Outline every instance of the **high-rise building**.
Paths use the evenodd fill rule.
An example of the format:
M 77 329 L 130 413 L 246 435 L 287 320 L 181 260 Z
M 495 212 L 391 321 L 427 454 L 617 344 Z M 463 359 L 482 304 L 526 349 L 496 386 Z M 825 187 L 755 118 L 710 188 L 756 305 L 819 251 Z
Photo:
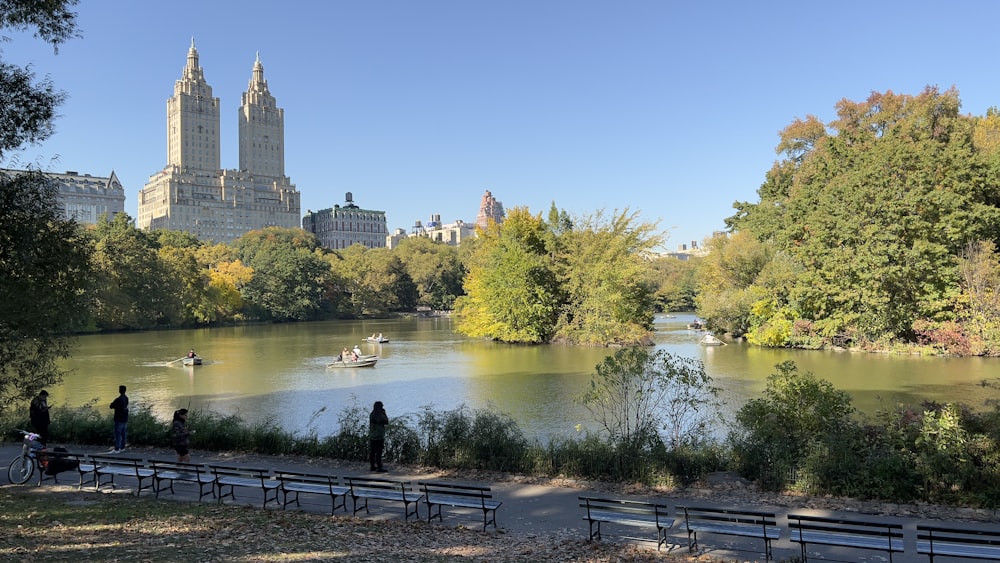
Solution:
M 99 177 L 88 174 L 80 174 L 74 170 L 63 173 L 43 173 L 46 177 L 55 182 L 59 189 L 57 202 L 64 217 L 86 224 L 95 224 L 103 214 L 110 218 L 117 214 L 124 213 L 125 191 L 114 171 L 107 177 Z M 22 171 L 4 169 L 0 171 L 6 174 L 15 175 Z
M 486 229 L 489 221 L 492 220 L 497 223 L 501 223 L 505 215 L 502 203 L 495 199 L 488 189 L 482 197 L 476 223 L 479 228 Z
M 354 203 L 352 192 L 346 192 L 344 204 L 314 212 L 309 210 L 302 219 L 302 228 L 316 235 L 321 245 L 330 249 L 343 249 L 355 244 L 361 244 L 369 248 L 381 248 L 386 246 L 387 227 L 384 211 L 362 209 Z
M 152 176 L 139 194 L 137 226 L 144 229 L 165 229 L 187 231 L 204 240 L 229 243 L 249 231 L 271 226 L 299 228 L 300 195 L 284 171 L 284 110 L 278 107 L 268 88 L 259 54 L 254 63 L 247 91 L 243 93 L 239 114 L 239 169 L 221 169 L 220 155 L 221 149 L 220 104 L 205 79 L 193 38 L 182 77 L 175 83 L 174 94 L 167 102 L 167 129 L 168 161 L 165 168 Z

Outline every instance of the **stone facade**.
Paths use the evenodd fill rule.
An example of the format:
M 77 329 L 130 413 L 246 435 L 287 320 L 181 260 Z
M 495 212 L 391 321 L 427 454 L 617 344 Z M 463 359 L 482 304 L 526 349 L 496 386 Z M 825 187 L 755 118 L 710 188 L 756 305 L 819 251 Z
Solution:
M 381 248 L 386 246 L 387 236 L 386 220 L 384 211 L 362 209 L 354 203 L 352 193 L 347 191 L 344 204 L 314 212 L 309 210 L 302 219 L 302 228 L 316 235 L 322 246 L 334 250 L 343 249 L 355 244 L 361 244 L 369 248 Z
M 99 177 L 72 171 L 61 173 L 44 173 L 46 177 L 56 182 L 59 188 L 58 204 L 65 217 L 86 224 L 96 224 L 99 218 L 106 214 L 110 220 L 115 214 L 124 213 L 125 191 L 113 170 L 109 177 Z M 3 172 L 9 174 L 17 174 L 21 171 L 4 169 Z
M 476 224 L 479 228 L 486 229 L 490 220 L 501 224 L 505 215 L 502 203 L 495 199 L 489 190 L 486 190 L 482 198 L 477 218 Z
M 219 99 L 214 98 L 199 63 L 199 56 L 193 40 L 181 78 L 175 83 L 174 94 L 167 103 L 168 165 L 152 176 L 139 194 L 137 226 L 144 229 L 165 229 L 187 231 L 204 240 L 231 242 L 250 231 L 271 226 L 298 228 L 300 214 L 300 194 L 284 173 L 284 110 L 278 108 L 264 77 L 262 64 L 258 54 L 239 112 L 239 169 L 221 169 L 220 154 L 221 137 Z

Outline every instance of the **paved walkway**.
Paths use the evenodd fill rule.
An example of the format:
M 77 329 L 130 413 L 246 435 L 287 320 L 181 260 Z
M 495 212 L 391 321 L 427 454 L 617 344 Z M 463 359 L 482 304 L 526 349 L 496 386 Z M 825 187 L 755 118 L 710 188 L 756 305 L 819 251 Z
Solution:
M 504 502 L 497 514 L 498 527 L 511 534 L 556 535 L 586 539 L 588 531 L 577 497 L 589 491 L 576 488 L 502 481 L 490 483 L 495 497 Z M 267 469 L 326 473 L 339 476 L 368 474 L 365 464 L 345 463 L 327 460 L 231 454 L 219 454 L 194 450 L 191 459 L 196 463 L 237 465 Z M 763 541 L 715 534 L 704 534 L 698 539 L 705 554 L 722 559 L 748 561 L 763 561 Z M 917 556 L 915 547 L 917 518 L 859 514 L 855 512 L 822 511 L 796 508 L 795 513 L 850 517 L 902 523 L 904 530 L 905 552 L 893 556 L 894 563 L 908 563 L 927 560 L 926 556 Z M 774 561 L 780 561 L 801 555 L 799 545 L 788 540 L 786 515 L 789 511 L 788 507 L 766 506 L 737 506 L 697 499 L 698 506 L 726 506 L 739 509 L 773 511 L 778 514 L 778 525 L 782 530 L 781 539 L 773 543 Z M 888 552 L 810 545 L 809 556 L 812 560 L 878 562 L 889 561 Z M 647 529 L 605 525 L 602 529 L 605 541 L 635 542 L 655 548 L 654 534 Z M 474 529 L 482 525 L 481 511 L 464 511 L 446 508 L 444 526 L 464 525 Z M 402 509 L 398 503 L 370 503 L 370 518 L 402 519 Z M 433 473 L 414 473 L 407 469 L 390 468 L 390 472 L 379 477 L 406 480 L 449 479 Z M 687 540 L 682 518 L 672 527 L 668 536 L 675 552 L 687 554 Z M 0 483 L 8 484 L 6 468 L 10 460 L 20 454 L 20 446 L 9 442 L 0 446 L 0 463 L 3 473 Z M 126 451 L 124 456 L 148 459 L 175 459 L 173 451 L 139 448 Z M 306 494 L 302 499 L 302 510 L 320 513 L 329 512 L 329 500 Z M 197 489 L 178 482 L 175 497 L 197 500 Z M 260 493 L 239 490 L 240 502 L 260 504 Z M 675 507 L 691 500 L 672 496 L 657 496 L 656 501 Z M 107 453 L 107 449 L 91 447 L 67 447 L 73 453 Z M 76 473 L 65 473 L 60 478 L 60 484 L 76 484 Z M 965 524 L 996 530 L 1000 528 L 995 519 L 992 524 L 975 523 Z M 636 500 L 647 500 L 651 498 L 632 495 Z M 426 508 L 421 506 L 421 514 L 425 514 Z M 943 563 L 948 559 L 938 558 Z

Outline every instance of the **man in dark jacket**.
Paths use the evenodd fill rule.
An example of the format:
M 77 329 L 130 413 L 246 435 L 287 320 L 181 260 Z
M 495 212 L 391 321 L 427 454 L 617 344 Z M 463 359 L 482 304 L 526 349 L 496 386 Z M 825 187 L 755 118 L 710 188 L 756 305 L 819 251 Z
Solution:
M 385 430 L 388 423 L 388 418 L 381 401 L 376 401 L 370 416 L 369 436 L 370 448 L 370 470 L 377 472 L 386 472 L 382 464 L 382 460 L 384 445 Z
M 48 392 L 42 389 L 37 396 L 31 401 L 29 411 L 31 424 L 35 430 L 40 436 L 39 442 L 47 445 L 49 437 L 50 416 L 47 402 Z
M 110 404 L 110 408 L 114 410 L 114 446 L 112 453 L 120 453 L 125 450 L 127 434 L 127 428 L 129 412 L 128 407 L 129 400 L 125 393 L 126 389 L 126 385 L 119 385 L 119 396 Z

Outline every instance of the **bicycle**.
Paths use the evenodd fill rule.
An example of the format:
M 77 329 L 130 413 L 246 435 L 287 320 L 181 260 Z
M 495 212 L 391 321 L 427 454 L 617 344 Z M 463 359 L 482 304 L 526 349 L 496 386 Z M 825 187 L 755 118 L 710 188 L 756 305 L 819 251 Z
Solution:
M 39 442 L 40 435 L 22 430 L 16 430 L 23 436 L 22 453 L 13 459 L 8 468 L 8 479 L 13 484 L 23 484 L 29 481 L 36 470 L 42 471 L 44 467 L 44 463 L 38 459 L 38 452 L 45 450 L 45 445 Z

